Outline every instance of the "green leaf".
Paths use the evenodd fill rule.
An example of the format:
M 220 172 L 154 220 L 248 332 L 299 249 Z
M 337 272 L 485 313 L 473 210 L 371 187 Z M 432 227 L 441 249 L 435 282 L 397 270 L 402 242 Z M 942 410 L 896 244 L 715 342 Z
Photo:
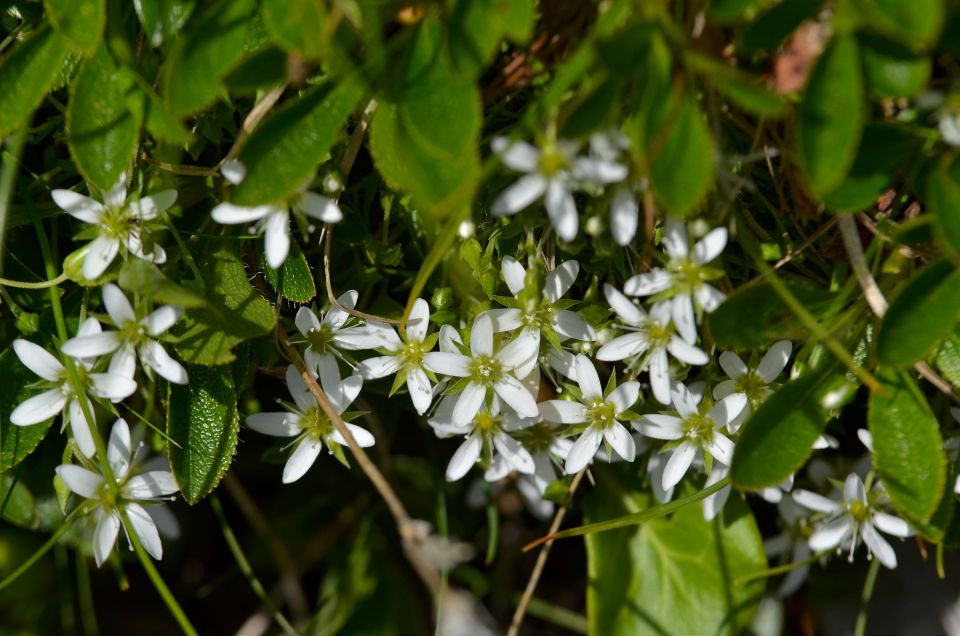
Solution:
M 935 44 L 943 26 L 945 11 L 945 0 L 863 0 L 857 4 L 864 17 L 864 23 L 872 29 L 899 40 L 902 44 L 917 50 L 923 50 Z
M 823 197 L 824 203 L 833 210 L 839 212 L 857 212 L 876 205 L 877 199 L 892 183 L 898 171 L 918 145 L 916 135 L 901 125 L 891 124 L 871 124 L 866 127 L 853 164 L 847 177 L 839 186 Z
M 873 391 L 869 399 L 868 424 L 872 437 L 874 464 L 895 510 L 913 523 L 920 525 L 927 523 L 936 511 L 945 490 L 947 472 L 946 459 L 938 423 L 925 399 L 910 377 L 902 373 L 881 372 L 877 374 L 884 392 Z
M 772 342 L 783 339 L 804 340 L 809 336 L 809 330 L 783 302 L 768 283 L 760 283 L 742 287 L 729 296 L 716 311 L 706 316 L 707 329 L 715 343 L 721 347 L 745 350 L 768 346 Z M 826 310 L 834 296 L 829 292 L 806 282 L 798 282 L 787 285 L 791 292 L 815 316 Z
M 960 251 L 960 161 L 954 160 L 945 161 L 932 170 L 927 181 L 927 203 L 936 217 L 946 243 L 955 251 Z
M 960 317 L 960 273 L 948 261 L 939 261 L 929 266 L 911 279 L 892 303 L 884 318 L 877 336 L 877 350 L 880 363 L 901 367 L 908 366 L 926 357 L 943 340 L 951 334 Z
M 729 23 L 752 19 L 771 2 L 768 0 L 712 0 L 709 5 L 709 16 L 714 20 L 725 23 Z
M 525 42 L 531 35 L 535 14 L 533 0 L 458 0 L 452 10 L 447 26 L 447 43 L 453 67 L 461 72 L 475 74 L 482 70 L 491 60 L 504 36 L 518 43 Z
M 715 88 L 734 103 L 746 111 L 761 117 L 776 117 L 783 113 L 785 104 L 782 98 L 764 87 L 761 79 L 707 56 L 691 51 L 686 51 L 684 60 L 688 67 L 704 76 L 706 81 L 712 83 Z
M 56 80 L 61 66 L 68 53 L 67 43 L 52 29 L 44 27 L 27 39 L 18 44 L 0 65 L 0 137 L 26 122 Z
M 837 36 L 816 62 L 798 109 L 796 142 L 798 147 L 800 162 L 812 192 L 821 197 L 837 187 L 844 180 L 856 156 L 864 122 L 864 87 L 857 41 L 853 36 Z
M 929 81 L 932 65 L 929 57 L 916 55 L 903 48 L 881 39 L 865 38 L 862 41 L 862 58 L 867 86 L 870 93 L 879 97 L 910 97 L 921 91 Z
M 750 621 L 762 595 L 763 583 L 759 580 L 743 586 L 733 586 L 733 579 L 765 569 L 766 563 L 760 535 L 752 515 L 739 497 L 732 495 L 723 512 L 712 522 L 705 522 L 700 504 L 689 505 L 669 517 L 657 518 L 642 525 L 589 535 L 585 538 L 588 566 L 587 612 L 590 634 L 734 634 Z M 587 521 L 598 521 L 646 509 L 654 502 L 629 471 L 604 466 L 597 469 L 597 480 L 603 487 L 592 490 L 584 500 L 584 516 Z
M 184 360 L 194 364 L 221 365 L 231 362 L 237 358 L 232 352 L 233 347 L 245 340 L 266 335 L 274 328 L 276 316 L 273 306 L 263 299 L 251 285 L 242 261 L 227 245 L 217 251 L 203 257 L 206 292 L 209 306 L 189 310 L 174 329 L 179 339 L 175 349 Z
M 88 56 L 97 49 L 103 37 L 106 18 L 106 8 L 104 0 L 44 0 L 43 4 L 48 17 L 54 28 L 78 51 Z
M 370 147 L 378 169 L 391 187 L 410 193 L 418 206 L 431 218 L 442 218 L 468 204 L 472 199 L 479 176 L 478 138 L 481 122 L 481 107 L 479 94 L 473 82 L 453 74 L 442 56 L 437 55 L 439 44 L 439 24 L 432 15 L 420 23 L 399 87 L 386 95 L 371 124 Z
M 215 488 L 229 467 L 236 449 L 239 429 L 239 418 L 236 405 L 237 398 L 230 369 L 187 365 L 189 385 L 169 384 L 167 419 L 167 433 L 172 441 L 167 444 L 167 453 L 173 473 L 186 501 L 193 505 Z
M 333 35 L 332 31 L 328 32 L 326 9 L 322 0 L 263 0 L 261 7 L 261 14 L 265 28 L 273 39 L 285 49 L 295 51 L 310 59 L 320 57 L 325 43 Z
M 953 333 L 943 341 L 935 355 L 934 362 L 937 368 L 943 376 L 956 387 L 960 387 L 960 333 L 955 329 Z
M 253 0 L 221 0 L 207 5 L 205 12 L 191 20 L 191 28 L 175 40 L 161 72 L 165 99 L 174 113 L 184 115 L 198 111 L 216 100 L 221 93 L 220 81 L 241 58 L 253 23 L 252 19 L 255 9 Z
M 158 47 L 175 36 L 186 23 L 194 9 L 195 0 L 134 0 L 133 4 L 139 20 L 153 47 Z
M 299 303 L 305 303 L 316 296 L 316 289 L 312 273 L 306 259 L 296 241 L 291 241 L 290 251 L 286 259 L 279 269 L 273 269 L 266 262 L 265 254 L 261 251 L 261 268 L 267 281 L 272 288 L 289 300 Z
M 277 47 L 268 46 L 252 54 L 241 62 L 225 76 L 224 83 L 231 92 L 246 93 L 253 93 L 262 89 L 268 89 L 281 84 L 286 76 L 287 54 Z
M 247 168 L 247 176 L 231 195 L 231 202 L 247 206 L 277 201 L 292 194 L 307 183 L 314 173 L 318 164 L 324 159 L 342 127 L 360 99 L 362 89 L 359 84 L 348 80 L 336 85 L 328 83 L 313 88 L 265 121 L 248 140 L 240 154 L 240 159 Z
M 820 372 L 812 371 L 786 384 L 769 397 L 746 422 L 735 450 L 731 471 L 733 485 L 739 489 L 755 491 L 778 484 L 798 470 L 811 454 L 814 442 L 823 431 L 827 421 L 827 411 L 823 405 L 824 397 L 844 382 L 843 376 L 828 369 Z
M 802 22 L 814 16 L 824 4 L 824 0 L 783 0 L 746 26 L 741 33 L 738 42 L 741 48 L 746 52 L 762 50 L 772 51 L 797 29 Z
M 26 486 L 20 481 L 15 481 L 14 475 L 0 475 L 0 505 L 4 504 L 2 518 L 9 522 L 25 528 L 35 529 L 39 526 L 34 498 Z
M 711 133 L 696 101 L 687 91 L 679 97 L 680 103 L 675 106 L 675 112 L 666 113 L 661 133 L 652 140 L 650 152 L 655 157 L 650 168 L 651 178 L 654 189 L 669 211 L 682 215 L 690 212 L 700 204 L 713 184 L 714 168 L 714 153 Z
M 173 305 L 183 308 L 209 307 L 208 299 L 203 295 L 175 283 L 168 278 L 153 264 L 141 259 L 131 258 L 124 263 L 119 272 L 118 283 L 125 290 L 151 298 L 154 302 Z
M 50 429 L 53 419 L 30 426 L 18 426 L 10 423 L 9 416 L 16 406 L 28 398 L 36 395 L 41 391 L 27 386 L 37 381 L 37 377 L 21 363 L 12 348 L 7 348 L 0 356 L 0 375 L 4 380 L 0 385 L 0 474 L 8 471 L 14 467 L 33 451 L 44 438 Z
M 66 120 L 67 133 L 71 155 L 87 181 L 104 190 L 110 189 L 126 171 L 136 152 L 143 113 L 142 107 L 135 112 L 128 108 L 125 96 L 128 91 L 136 89 L 115 63 L 106 46 L 101 46 L 93 56 L 83 64 L 73 85 Z

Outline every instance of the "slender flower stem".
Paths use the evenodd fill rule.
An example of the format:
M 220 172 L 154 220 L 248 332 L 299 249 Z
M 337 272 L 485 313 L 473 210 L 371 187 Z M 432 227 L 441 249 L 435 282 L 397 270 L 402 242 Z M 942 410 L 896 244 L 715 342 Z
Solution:
M 854 632 L 854 636 L 863 636 L 866 634 L 867 614 L 870 600 L 872 597 L 880 565 L 879 559 L 874 558 L 871 562 L 867 575 L 861 597 L 861 606 L 858 614 Z
M 31 282 L 13 280 L 0 277 L 0 286 L 24 289 L 46 289 L 51 287 L 55 287 L 68 280 L 66 273 L 61 273 L 60 275 L 50 280 Z
M 82 553 L 78 551 L 75 558 L 76 566 L 77 592 L 78 600 L 80 607 L 81 620 L 85 636 L 94 636 L 99 633 L 93 599 L 87 559 Z
M 254 572 L 225 517 L 218 497 L 214 494 L 210 497 L 210 502 L 227 544 L 237 563 L 252 589 L 281 628 L 285 634 L 296 636 L 297 632 L 272 601 Z
M 813 564 L 829 554 L 833 550 L 826 550 L 813 555 L 805 560 L 797 562 L 789 563 L 755 572 L 736 578 L 733 582 L 733 587 L 739 587 L 757 579 L 767 578 L 787 573 L 800 568 Z

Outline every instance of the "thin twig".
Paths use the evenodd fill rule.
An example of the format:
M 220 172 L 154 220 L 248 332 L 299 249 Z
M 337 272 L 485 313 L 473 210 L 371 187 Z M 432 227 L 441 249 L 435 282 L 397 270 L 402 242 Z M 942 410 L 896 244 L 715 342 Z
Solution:
M 523 594 L 512 618 L 511 624 L 506 636 L 517 636 L 526 612 L 544 568 L 554 541 L 549 541 L 544 544 L 539 554 Z M 557 534 L 566 514 L 567 508 L 565 504 L 556 513 L 549 529 L 549 535 Z M 579 471 L 572 480 L 568 496 L 568 503 L 572 498 L 587 469 L 585 468 Z
M 264 95 L 254 106 L 243 122 L 242 127 L 236 139 L 226 155 L 217 166 L 221 166 L 226 162 L 236 157 L 249 137 L 259 125 L 268 112 L 276 103 L 287 88 L 287 83 L 276 87 Z
M 803 251 L 809 247 L 829 229 L 836 223 L 839 217 L 834 216 L 805 239 L 801 244 L 773 264 L 773 269 L 778 269 L 790 261 Z

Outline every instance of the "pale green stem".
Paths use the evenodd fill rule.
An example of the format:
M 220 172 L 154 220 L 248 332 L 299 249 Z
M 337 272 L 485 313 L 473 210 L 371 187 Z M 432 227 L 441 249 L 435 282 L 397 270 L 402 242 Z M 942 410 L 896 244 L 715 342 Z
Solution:
M 870 600 L 872 597 L 880 565 L 879 559 L 874 558 L 871 562 L 865 582 L 861 598 L 861 606 L 858 615 L 854 632 L 854 636 L 864 636 L 866 632 L 867 614 Z

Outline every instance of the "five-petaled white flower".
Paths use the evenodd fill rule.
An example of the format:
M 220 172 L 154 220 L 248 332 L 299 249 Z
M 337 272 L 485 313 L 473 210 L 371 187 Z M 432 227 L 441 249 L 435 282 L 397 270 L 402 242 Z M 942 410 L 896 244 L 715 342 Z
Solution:
M 394 373 L 398 374 L 393 389 L 398 389 L 400 384 L 405 381 L 411 399 L 418 413 L 423 415 L 431 405 L 433 394 L 433 387 L 424 365 L 424 354 L 430 351 L 435 343 L 437 336 L 428 338 L 427 334 L 430 314 L 429 307 L 424 299 L 418 298 L 411 309 L 403 340 L 390 325 L 379 323 L 368 323 L 368 328 L 377 330 L 386 343 L 384 348 L 388 354 L 367 359 L 360 364 L 359 371 L 364 379 L 378 379 Z
M 116 185 L 104 194 L 102 203 L 70 190 L 56 189 L 51 194 L 56 204 L 71 215 L 87 224 L 94 226 L 96 237 L 88 244 L 82 267 L 83 277 L 91 281 L 102 275 L 114 260 L 122 246 L 131 254 L 138 258 L 159 264 L 166 262 L 166 253 L 160 245 L 154 244 L 150 253 L 144 251 L 144 223 L 155 219 L 175 203 L 178 193 L 174 190 L 164 190 L 131 202 L 126 202 L 126 175 L 122 175 Z
M 579 221 L 574 194 L 578 180 L 590 181 L 599 185 L 621 181 L 627 176 L 627 170 L 624 166 L 601 158 L 576 156 L 579 147 L 577 143 L 563 140 L 549 141 L 539 148 L 525 142 L 499 137 L 493 140 L 492 148 L 507 167 L 526 174 L 501 194 L 492 204 L 492 214 L 497 215 L 512 215 L 526 208 L 542 196 L 553 227 L 561 239 L 570 241 L 577 237 Z
M 725 299 L 725 295 L 707 282 L 722 275 L 722 271 L 707 267 L 723 250 L 727 242 L 728 233 L 725 227 L 716 228 L 707 233 L 690 251 L 686 229 L 682 221 L 668 216 L 665 222 L 662 244 L 669 258 L 665 268 L 656 268 L 648 272 L 636 275 L 625 281 L 624 290 L 628 295 L 644 297 L 663 293 L 671 295 L 672 317 L 677 329 L 685 340 L 692 345 L 697 340 L 694 301 L 707 313 L 714 311 Z
M 348 445 L 308 388 L 306 383 L 294 366 L 290 365 L 286 372 L 287 387 L 293 399 L 293 404 L 284 403 L 288 412 L 268 412 L 249 415 L 246 419 L 246 426 L 260 433 L 277 437 L 296 437 L 295 447 L 284 468 L 282 479 L 283 483 L 291 483 L 301 478 L 313 464 L 326 443 L 329 452 L 344 461 L 341 447 Z M 362 377 L 356 374 L 342 380 L 335 359 L 326 355 L 320 359 L 319 372 L 321 387 L 337 414 L 342 415 L 357 396 L 362 386 Z M 353 424 L 345 423 L 359 446 L 366 448 L 374 445 L 375 439 L 367 430 Z
M 707 354 L 677 334 L 671 316 L 671 305 L 667 302 L 661 302 L 654 305 L 649 314 L 608 283 L 604 289 L 607 300 L 623 323 L 621 327 L 632 332 L 615 338 L 601 347 L 595 356 L 601 361 L 614 361 L 635 358 L 641 368 L 645 366 L 649 368 L 650 382 L 654 397 L 663 404 L 671 404 L 671 380 L 668 353 L 681 362 L 692 365 L 705 365 L 709 360 Z M 644 359 L 638 357 L 645 354 Z
M 594 365 L 586 356 L 579 354 L 576 359 L 576 374 L 581 393 L 580 402 L 561 400 L 550 400 L 540 404 L 541 416 L 547 421 L 571 425 L 586 424 L 585 428 L 571 448 L 565 462 L 564 470 L 568 474 L 576 473 L 591 462 L 604 441 L 624 460 L 632 462 L 636 454 L 636 445 L 628 429 L 618 421 L 638 399 L 640 387 L 638 382 L 630 381 L 604 392 Z
M 665 413 L 643 415 L 641 419 L 633 422 L 634 427 L 644 436 L 676 443 L 666 445 L 672 448 L 672 453 L 663 470 L 662 486 L 667 491 L 681 481 L 699 452 L 706 463 L 706 454 L 729 468 L 734 450 L 734 443 L 720 432 L 733 419 L 739 415 L 746 403 L 746 396 L 734 394 L 717 401 L 705 414 L 699 406 L 703 395 L 696 395 L 681 383 L 675 383 L 672 393 L 672 398 L 677 415 Z
M 46 421 L 60 413 L 64 412 L 64 425 L 69 424 L 74 439 L 81 454 L 86 457 L 92 457 L 96 451 L 90 427 L 95 426 L 95 422 L 87 423 L 77 394 L 65 368 L 59 360 L 41 347 L 29 341 L 18 339 L 12 343 L 15 353 L 24 365 L 46 382 L 39 383 L 49 388 L 45 391 L 22 402 L 10 414 L 11 423 L 21 426 L 31 425 Z M 136 383 L 130 378 L 117 373 L 90 373 L 94 360 L 80 359 L 76 366 L 81 385 L 81 391 L 116 402 L 130 396 L 136 389 Z M 100 333 L 100 324 L 91 317 L 78 329 L 78 337 Z
M 116 542 L 121 524 L 120 506 L 125 511 L 133 530 L 148 553 L 156 560 L 162 559 L 162 547 L 156 523 L 142 503 L 151 503 L 170 498 L 179 488 L 171 472 L 167 470 L 153 470 L 136 474 L 131 471 L 136 458 L 132 448 L 131 435 L 126 421 L 121 418 L 115 422 L 107 445 L 107 459 L 119 487 L 119 501 L 110 485 L 103 476 L 78 465 L 68 464 L 57 466 L 56 473 L 70 490 L 91 501 L 88 505 L 95 514 L 96 524 L 93 540 L 93 551 L 98 568 L 107 559 Z
M 256 223 L 252 231 L 265 233 L 265 252 L 269 266 L 274 269 L 280 268 L 288 256 L 290 245 L 289 227 L 291 210 L 302 217 L 309 217 L 325 223 L 337 223 L 344 217 L 336 202 L 329 198 L 314 192 L 305 190 L 300 192 L 289 203 L 275 204 L 267 204 L 250 207 L 239 206 L 228 202 L 219 203 L 211 212 L 213 220 L 222 224 L 237 224 Z
M 879 531 L 901 538 L 909 537 L 914 533 L 905 520 L 881 511 L 885 495 L 877 482 L 868 496 L 864 483 L 856 473 L 852 473 L 845 479 L 842 501 L 837 501 L 806 490 L 797 490 L 792 494 L 795 501 L 809 510 L 826 514 L 826 519 L 817 525 L 809 538 L 809 548 L 815 552 L 837 548 L 838 552 L 849 549 L 849 560 L 853 559 L 853 553 L 861 540 L 866 544 L 870 554 L 874 556 L 886 567 L 892 569 L 897 565 L 896 555 L 892 547 L 881 535 Z
M 475 319 L 471 332 L 469 356 L 459 353 L 439 351 L 424 353 L 424 365 L 432 372 L 465 379 L 465 384 L 452 411 L 451 419 L 454 424 L 464 425 L 472 421 L 486 400 L 498 396 L 522 417 L 534 417 L 538 415 L 536 400 L 517 378 L 524 378 L 531 372 L 536 364 L 539 347 L 538 340 L 528 332 L 524 332 L 495 352 L 493 324 L 489 316 L 481 314 Z
M 308 346 L 304 353 L 304 359 L 308 366 L 316 372 L 320 365 L 322 358 L 326 357 L 332 360 L 339 356 L 340 351 L 374 349 L 387 344 L 379 330 L 372 330 L 366 326 L 359 326 L 351 323 L 349 314 L 336 306 L 331 307 L 319 317 L 310 309 L 304 306 L 297 311 L 295 323 L 298 330 L 306 339 Z M 353 310 L 358 299 L 358 293 L 354 290 L 348 290 L 339 296 L 337 302 L 340 306 Z
M 185 368 L 169 355 L 156 338 L 168 330 L 177 320 L 181 312 L 179 308 L 165 305 L 138 320 L 137 315 L 127 298 L 117 286 L 109 283 L 102 288 L 103 304 L 118 330 L 74 337 L 63 343 L 60 352 L 75 358 L 89 358 L 113 353 L 108 372 L 134 378 L 137 354 L 143 365 L 151 368 L 168 381 L 178 384 L 186 384 L 188 379 Z
M 730 433 L 736 433 L 740 426 L 749 416 L 774 390 L 774 382 L 787 365 L 792 351 L 792 343 L 788 340 L 781 340 L 772 345 L 755 369 L 750 369 L 736 353 L 727 350 L 719 355 L 719 365 L 730 379 L 722 381 L 713 388 L 713 397 L 718 400 L 733 394 L 743 394 L 747 399 L 747 405 L 738 417 L 727 425 Z

